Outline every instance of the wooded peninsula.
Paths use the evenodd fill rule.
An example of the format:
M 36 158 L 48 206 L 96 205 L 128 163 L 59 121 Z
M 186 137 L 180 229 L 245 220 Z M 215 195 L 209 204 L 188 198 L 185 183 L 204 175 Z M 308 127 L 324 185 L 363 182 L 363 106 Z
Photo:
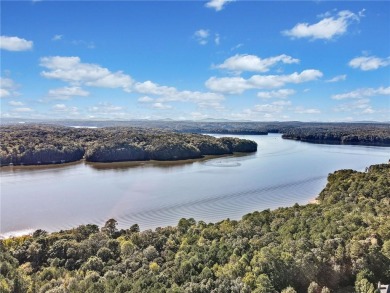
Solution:
M 1 147 L 0 152 L 0 165 L 29 165 L 54 164 L 77 161 L 83 158 L 89 162 L 108 162 L 153 160 L 164 161 L 200 158 L 206 155 L 221 155 L 232 154 L 236 152 L 255 152 L 258 146 L 254 141 L 229 137 L 216 138 L 208 135 L 179 133 L 165 130 L 127 127 L 110 127 L 93 129 L 46 125 L 16 125 L 1 127 L 0 132 Z
M 216 224 L 182 218 L 175 227 L 163 227 L 152 230 L 141 231 L 137 223 L 125 229 L 118 229 L 116 219 L 109 219 L 101 229 L 96 225 L 82 225 L 73 229 L 51 233 L 39 229 L 31 235 L 0 240 L 0 291 L 5 293 L 34 292 L 61 293 L 81 292 L 92 293 L 159 292 L 228 293 L 232 292 L 291 293 L 297 292 L 320 293 L 374 293 L 378 281 L 390 284 L 390 164 L 373 165 L 362 172 L 350 170 L 341 170 L 329 175 L 327 184 L 317 199 L 318 204 L 299 205 L 247 214 L 238 221 L 226 219 Z

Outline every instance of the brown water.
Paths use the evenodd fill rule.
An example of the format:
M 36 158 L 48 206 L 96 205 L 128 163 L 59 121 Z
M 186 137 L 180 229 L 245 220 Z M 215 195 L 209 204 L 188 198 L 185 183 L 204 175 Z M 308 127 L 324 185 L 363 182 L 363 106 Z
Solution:
M 222 157 L 197 161 L 166 163 L 143 162 L 139 163 L 95 164 L 81 163 L 46 168 L 38 167 L 14 167 L 0 168 L 1 192 L 0 209 L 1 213 L 0 234 L 4 236 L 14 235 L 39 229 L 54 231 L 91 223 L 102 225 L 108 218 L 115 218 L 121 227 L 128 227 L 135 223 L 139 224 L 142 230 L 160 226 L 175 225 L 181 217 L 214 222 L 227 218 L 239 219 L 245 214 L 252 211 L 291 205 L 295 203 L 304 204 L 318 195 L 325 185 L 328 173 L 341 169 L 348 169 L 362 170 L 372 164 L 387 162 L 390 156 L 390 148 L 377 147 L 328 145 L 311 144 L 282 139 L 279 134 L 264 136 L 238 136 L 238 137 L 256 140 L 258 144 L 258 152 L 253 154 Z

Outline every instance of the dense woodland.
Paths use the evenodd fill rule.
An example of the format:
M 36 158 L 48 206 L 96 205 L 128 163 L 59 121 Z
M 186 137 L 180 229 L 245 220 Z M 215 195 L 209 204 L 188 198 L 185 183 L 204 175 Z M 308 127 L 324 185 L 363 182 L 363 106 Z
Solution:
M 257 150 L 257 144 L 253 141 L 234 138 L 217 138 L 210 136 L 198 134 L 185 134 L 164 130 L 128 127 L 112 127 L 93 129 L 46 125 L 14 125 L 12 126 L 1 126 L 0 131 L 0 139 L 1 143 L 0 154 L 0 165 L 30 165 L 60 163 L 77 161 L 83 158 L 87 161 L 94 162 L 138 161 L 147 160 L 174 160 L 200 158 L 205 155 L 218 155 L 231 154 L 235 152 L 253 152 Z
M 383 127 L 361 126 L 349 125 L 333 127 L 330 126 L 326 127 L 320 125 L 316 126 L 304 126 L 297 128 L 284 129 L 282 137 L 286 139 L 290 139 L 299 140 L 307 142 L 333 144 L 345 144 L 352 145 L 356 144 L 365 145 L 386 146 L 390 146 L 390 125 L 386 125 Z
M 109 219 L 101 229 L 95 225 L 82 225 L 74 229 L 52 233 L 39 230 L 28 236 L 5 239 L 0 242 L 0 292 L 92 292 L 194 292 L 200 293 L 219 292 L 223 293 L 236 292 L 288 293 L 299 292 L 319 293 L 340 292 L 375 293 L 376 282 L 390 283 L 390 164 L 373 165 L 364 172 L 341 170 L 329 175 L 327 184 L 318 197 L 318 204 L 296 205 L 271 211 L 266 210 L 245 215 L 240 221 L 227 219 L 215 224 L 182 218 L 175 227 L 167 227 L 141 231 L 137 224 L 125 229 L 118 229 L 115 219 Z

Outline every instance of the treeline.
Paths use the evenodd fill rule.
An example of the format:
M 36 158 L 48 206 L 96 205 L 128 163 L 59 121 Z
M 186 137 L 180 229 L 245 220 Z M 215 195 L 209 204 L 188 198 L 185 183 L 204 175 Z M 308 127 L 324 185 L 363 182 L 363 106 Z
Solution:
M 296 128 L 284 129 L 282 137 L 286 139 L 293 139 L 307 142 L 333 144 L 364 145 L 386 146 L 390 146 L 390 125 L 386 125 L 386 127 L 375 127 L 368 125 L 363 126 L 347 125 L 330 126 L 326 127 L 320 125 L 316 126 L 307 126 Z
M 12 292 L 89 292 L 93 293 L 106 292 L 186 292 L 201 293 L 218 292 L 222 293 L 237 292 L 287 293 L 300 292 L 319 293 L 336 292 L 374 293 L 377 282 L 390 284 L 390 164 L 370 166 L 366 172 L 342 170 L 329 175 L 328 183 L 318 198 L 319 204 L 297 205 L 272 211 L 266 210 L 245 215 L 240 221 L 227 219 L 215 224 L 181 218 L 177 226 L 141 231 L 137 224 L 125 229 L 118 229 L 116 220 L 110 218 L 100 230 L 97 225 L 82 225 L 74 229 L 52 233 L 39 230 L 28 236 L 7 239 L 0 241 L 0 291 L 5 293 Z
M 143 120 L 121 121 L 87 121 L 67 120 L 52 121 L 57 125 L 68 126 L 121 127 L 156 128 L 183 133 L 209 133 L 226 134 L 249 135 L 265 135 L 269 133 L 282 133 L 284 138 L 316 143 L 341 144 L 358 144 L 367 145 L 390 146 L 390 124 L 377 122 L 341 123 L 300 122 L 296 121 L 282 122 L 243 122 L 221 121 L 181 121 L 161 120 L 157 121 Z M 14 123 L 17 121 L 3 119 L 2 123 Z M 46 123 L 42 120 L 41 123 Z
M 229 134 L 252 135 L 265 135 L 269 133 L 281 133 L 285 139 L 292 139 L 315 143 L 340 144 L 345 144 L 352 145 L 356 144 L 365 145 L 390 146 L 390 124 L 386 123 L 328 123 L 306 122 L 201 122 L 179 121 L 131 121 L 127 122 L 110 122 L 113 123 L 128 123 L 131 125 L 139 127 L 157 127 L 163 129 L 186 133 L 206 133 Z
M 205 155 L 218 155 L 231 154 L 235 152 L 253 152 L 257 150 L 257 144 L 253 141 L 234 138 L 218 138 L 197 134 L 183 134 L 165 130 L 125 127 L 112 127 L 95 129 L 42 125 L 23 125 L 21 126 L 4 126 L 0 128 L 0 165 L 7 165 L 11 164 L 18 165 L 29 165 L 59 163 L 77 161 L 83 158 L 91 162 L 106 162 L 152 160 L 175 160 L 199 158 Z

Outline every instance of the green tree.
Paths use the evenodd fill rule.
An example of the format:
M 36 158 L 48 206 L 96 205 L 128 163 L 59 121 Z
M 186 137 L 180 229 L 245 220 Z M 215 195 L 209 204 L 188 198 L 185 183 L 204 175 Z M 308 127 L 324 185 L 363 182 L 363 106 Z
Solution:
M 367 280 L 368 279 L 364 279 L 366 278 L 360 280 L 355 283 L 355 289 L 356 293 L 376 293 L 376 291 L 374 285 Z
M 256 279 L 256 287 L 253 293 L 271 293 L 275 291 L 275 290 L 268 276 L 264 274 L 260 274 Z
M 114 234 L 114 233 L 118 231 L 117 228 L 117 224 L 118 224 L 116 220 L 111 218 L 112 219 L 107 220 L 104 226 L 105 227 L 102 227 L 101 231 L 112 237 Z
M 321 288 L 317 283 L 313 281 L 313 282 L 310 283 L 308 289 L 308 293 L 321 293 Z
M 292 287 L 290 286 L 286 288 L 281 291 L 281 293 L 297 293 L 295 289 Z
M 93 271 L 100 272 L 103 270 L 104 264 L 102 260 L 98 257 L 94 256 L 91 256 L 83 266 L 83 269 L 86 271 Z
M 140 229 L 138 224 L 134 224 L 129 228 L 129 232 L 133 233 L 137 233 L 140 232 Z
M 97 255 L 103 262 L 107 262 L 109 260 L 113 258 L 113 254 L 112 254 L 111 250 L 106 247 L 103 247 L 98 250 Z

